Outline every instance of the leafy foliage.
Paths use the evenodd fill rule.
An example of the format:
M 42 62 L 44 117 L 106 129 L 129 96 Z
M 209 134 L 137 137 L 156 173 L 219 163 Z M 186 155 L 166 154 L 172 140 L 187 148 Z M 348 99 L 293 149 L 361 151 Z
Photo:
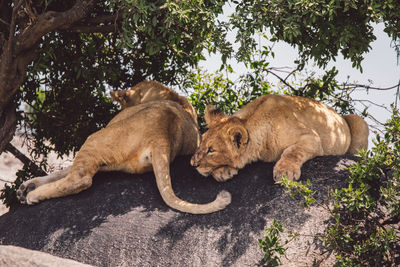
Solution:
M 284 231 L 283 226 L 275 219 L 273 219 L 272 225 L 265 229 L 264 239 L 258 239 L 258 243 L 259 247 L 264 253 L 264 258 L 265 264 L 269 265 L 276 266 L 280 265 L 281 263 L 280 257 L 285 254 L 287 248 L 283 247 L 286 245 L 298 235 L 296 234 L 288 235 L 293 239 L 289 240 L 285 240 L 283 246 L 281 243 L 281 235 Z
M 145 41 L 141 43 L 145 51 L 149 56 L 167 52 L 171 61 L 183 65 L 188 62 L 195 64 L 202 56 L 204 48 L 211 52 L 215 52 L 218 50 L 227 57 L 232 53 L 231 45 L 226 41 L 226 29 L 222 23 L 215 23 L 217 15 L 222 13 L 222 7 L 226 1 L 217 0 L 203 1 L 161 1 L 157 0 L 153 1 L 139 0 L 130 1 L 120 0 L 114 0 L 110 2 L 117 6 L 123 13 L 123 19 L 122 26 L 123 30 L 121 44 L 130 48 L 137 48 L 137 44 L 131 41 L 141 38 Z
M 303 205 L 306 207 L 309 207 L 316 202 L 316 200 L 313 196 L 315 192 L 310 189 L 311 185 L 310 179 L 309 181 L 308 179 L 305 185 L 301 182 L 289 180 L 285 177 L 283 177 L 280 181 L 276 182 L 276 183 L 281 185 L 284 189 L 285 190 L 284 192 L 292 197 L 302 196 L 304 199 Z
M 350 174 L 348 178 L 348 187 L 336 190 L 331 193 L 334 200 L 334 208 L 333 212 L 334 222 L 327 228 L 324 241 L 327 248 L 337 252 L 339 261 L 337 266 L 362 265 L 379 265 L 384 264 L 395 265 L 400 263 L 400 256 L 398 252 L 400 247 L 400 234 L 398 226 L 400 221 L 400 119 L 398 111 L 394 108 L 392 118 L 385 125 L 385 133 L 383 137 L 377 136 L 374 147 L 369 151 L 360 153 L 361 160 L 350 167 Z
M 315 60 L 319 67 L 325 67 L 328 62 L 335 59 L 339 51 L 347 59 L 351 60 L 354 67 L 361 68 L 360 64 L 363 59 L 363 54 L 370 50 L 370 43 L 376 39 L 373 30 L 372 24 L 380 21 L 384 21 L 386 33 L 394 40 L 398 40 L 400 36 L 399 32 L 400 24 L 399 2 L 394 0 L 387 1 L 371 0 L 332 0 L 328 1 L 318 0 L 248 0 L 244 1 L 232 1 L 237 4 L 236 11 L 231 22 L 238 30 L 237 40 L 241 45 L 239 53 L 240 58 L 245 59 L 252 50 L 257 46 L 253 35 L 258 32 L 263 32 L 268 29 L 272 36 L 271 41 L 282 40 L 298 48 L 300 53 L 300 68 L 310 59 Z
M 264 94 L 271 93 L 269 82 L 259 80 L 251 75 L 247 75 L 241 78 L 241 82 L 235 83 L 220 73 L 208 74 L 198 69 L 197 73 L 192 73 L 186 81 L 184 85 L 187 90 L 191 90 L 192 92 L 189 98 L 197 112 L 199 120 L 199 124 L 201 131 L 205 131 L 206 125 L 204 119 L 204 115 L 205 107 L 209 104 L 215 105 L 227 114 L 232 114 L 246 104 L 258 97 Z

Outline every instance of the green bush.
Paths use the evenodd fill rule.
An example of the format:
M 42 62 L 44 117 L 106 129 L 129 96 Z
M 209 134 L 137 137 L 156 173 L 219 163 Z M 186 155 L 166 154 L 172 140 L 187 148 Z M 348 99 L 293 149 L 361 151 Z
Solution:
M 348 187 L 332 191 L 331 195 L 334 201 L 333 216 L 333 222 L 328 226 L 323 240 L 327 249 L 335 251 L 338 256 L 338 266 L 361 266 L 365 265 L 374 266 L 380 265 L 393 266 L 400 264 L 400 231 L 398 226 L 400 221 L 400 120 L 398 111 L 394 108 L 392 118 L 386 123 L 383 137 L 377 136 L 373 148 L 369 151 L 360 152 L 361 159 L 349 168 Z
M 263 250 L 264 254 L 264 264 L 276 266 L 281 264 L 280 257 L 285 254 L 287 248 L 283 247 L 291 241 L 299 235 L 296 233 L 287 236 L 292 239 L 289 240 L 285 239 L 284 244 L 281 244 L 281 235 L 284 231 L 283 226 L 275 219 L 273 219 L 272 225 L 268 228 L 265 229 L 264 239 L 258 239 L 259 248 Z

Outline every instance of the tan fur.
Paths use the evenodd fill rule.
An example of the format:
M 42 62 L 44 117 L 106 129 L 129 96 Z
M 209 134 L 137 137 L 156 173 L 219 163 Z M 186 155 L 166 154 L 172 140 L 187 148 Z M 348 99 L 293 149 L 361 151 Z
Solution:
M 197 116 L 195 111 L 193 107 L 188 100 L 184 97 L 179 95 L 174 91 L 161 83 L 156 81 L 143 81 L 128 90 L 119 90 L 111 92 L 110 94 L 113 100 L 119 102 L 122 108 L 123 109 L 132 106 L 156 100 L 170 100 L 179 103 L 193 118 L 197 122 Z
M 308 160 L 317 156 L 330 155 L 339 155 L 347 153 L 355 153 L 361 149 L 367 149 L 368 141 L 368 126 L 362 118 L 356 115 L 340 116 L 331 108 L 320 102 L 308 98 L 288 96 L 266 95 L 253 101 L 231 116 L 228 116 L 211 106 L 207 107 L 205 118 L 209 128 L 202 136 L 202 142 L 192 158 L 191 163 L 203 176 L 212 175 L 217 181 L 225 181 L 233 176 L 247 164 L 255 161 L 276 162 L 273 173 L 274 179 L 279 180 L 284 176 L 291 180 L 296 180 L 300 178 L 302 164 Z
M 184 107 L 191 104 L 187 101 L 182 105 L 182 98 L 176 101 L 164 100 L 156 100 L 158 96 L 154 95 L 149 102 L 131 103 L 129 97 L 122 111 L 113 118 L 105 128 L 89 136 L 77 154 L 71 167 L 63 171 L 42 177 L 38 177 L 23 183 L 17 191 L 17 195 L 22 203 L 34 204 L 46 199 L 60 197 L 77 193 L 90 187 L 92 183 L 92 178 L 98 170 L 117 170 L 132 173 L 143 173 L 153 170 L 155 174 L 157 185 L 161 195 L 166 204 L 173 208 L 183 212 L 198 214 L 215 212 L 222 209 L 230 203 L 230 194 L 225 191 L 220 192 L 215 201 L 205 204 L 197 204 L 189 203 L 178 198 L 174 193 L 172 187 L 169 167 L 175 156 L 193 154 L 199 142 L 200 136 L 193 115 L 185 111 Z M 144 93 L 146 89 L 140 88 Z M 150 88 L 152 92 L 157 91 Z

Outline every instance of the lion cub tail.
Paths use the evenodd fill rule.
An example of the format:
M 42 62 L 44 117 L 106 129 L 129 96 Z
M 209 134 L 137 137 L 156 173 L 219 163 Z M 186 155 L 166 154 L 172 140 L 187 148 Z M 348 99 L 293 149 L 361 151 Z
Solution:
M 205 204 L 196 204 L 187 202 L 178 198 L 175 194 L 172 188 L 170 173 L 170 153 L 169 149 L 159 149 L 153 150 L 152 157 L 152 162 L 157 184 L 158 189 L 165 203 L 172 208 L 184 212 L 195 214 L 205 214 L 215 212 L 223 209 L 230 204 L 231 200 L 231 196 L 229 192 L 225 191 L 221 191 L 217 196 L 215 200 L 209 203 Z
M 351 115 L 344 115 L 343 117 L 346 121 L 349 126 L 351 134 L 351 142 L 349 148 L 347 152 L 349 154 L 357 154 L 359 150 L 368 148 L 368 139 L 369 131 L 368 124 L 360 116 L 353 114 L 349 114 Z

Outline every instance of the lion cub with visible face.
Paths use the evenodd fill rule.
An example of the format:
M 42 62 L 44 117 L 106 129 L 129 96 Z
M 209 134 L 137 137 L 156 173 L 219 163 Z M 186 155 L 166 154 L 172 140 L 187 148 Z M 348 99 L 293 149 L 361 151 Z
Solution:
M 183 212 L 198 214 L 215 212 L 224 208 L 230 203 L 230 194 L 225 191 L 220 192 L 215 200 L 206 204 L 197 204 L 189 203 L 178 198 L 173 192 L 170 174 L 170 164 L 177 155 L 186 155 L 193 154 L 198 144 L 200 138 L 193 107 L 188 109 L 191 105 L 188 101 L 160 83 L 153 81 L 145 81 L 132 88 L 134 92 L 126 91 L 124 100 L 117 99 L 124 109 L 111 120 L 106 127 L 89 136 L 77 154 L 71 167 L 49 175 L 32 179 L 23 183 L 17 191 L 17 195 L 21 203 L 34 204 L 46 199 L 54 198 L 78 193 L 90 187 L 92 183 L 92 178 L 97 171 L 108 171 L 112 170 L 123 171 L 130 173 L 142 173 L 154 170 L 157 185 L 161 195 L 166 204 L 173 208 Z M 121 98 L 122 91 L 111 93 Z M 146 93 L 146 87 L 152 93 Z M 137 92 L 135 88 L 141 88 Z
M 228 116 L 211 106 L 207 107 L 205 117 L 209 130 L 203 134 L 201 144 L 191 159 L 191 163 L 204 176 L 212 175 L 218 181 L 225 181 L 231 178 L 242 168 L 247 164 L 255 161 L 276 162 L 273 172 L 274 179 L 279 180 L 284 176 L 291 180 L 300 179 L 302 163 L 317 156 L 330 155 L 339 155 L 349 153 L 353 154 L 362 149 L 367 149 L 369 132 L 367 123 L 360 117 L 356 115 L 339 116 L 333 109 L 322 103 L 308 98 L 278 95 L 265 95 L 251 102 L 231 116 Z

